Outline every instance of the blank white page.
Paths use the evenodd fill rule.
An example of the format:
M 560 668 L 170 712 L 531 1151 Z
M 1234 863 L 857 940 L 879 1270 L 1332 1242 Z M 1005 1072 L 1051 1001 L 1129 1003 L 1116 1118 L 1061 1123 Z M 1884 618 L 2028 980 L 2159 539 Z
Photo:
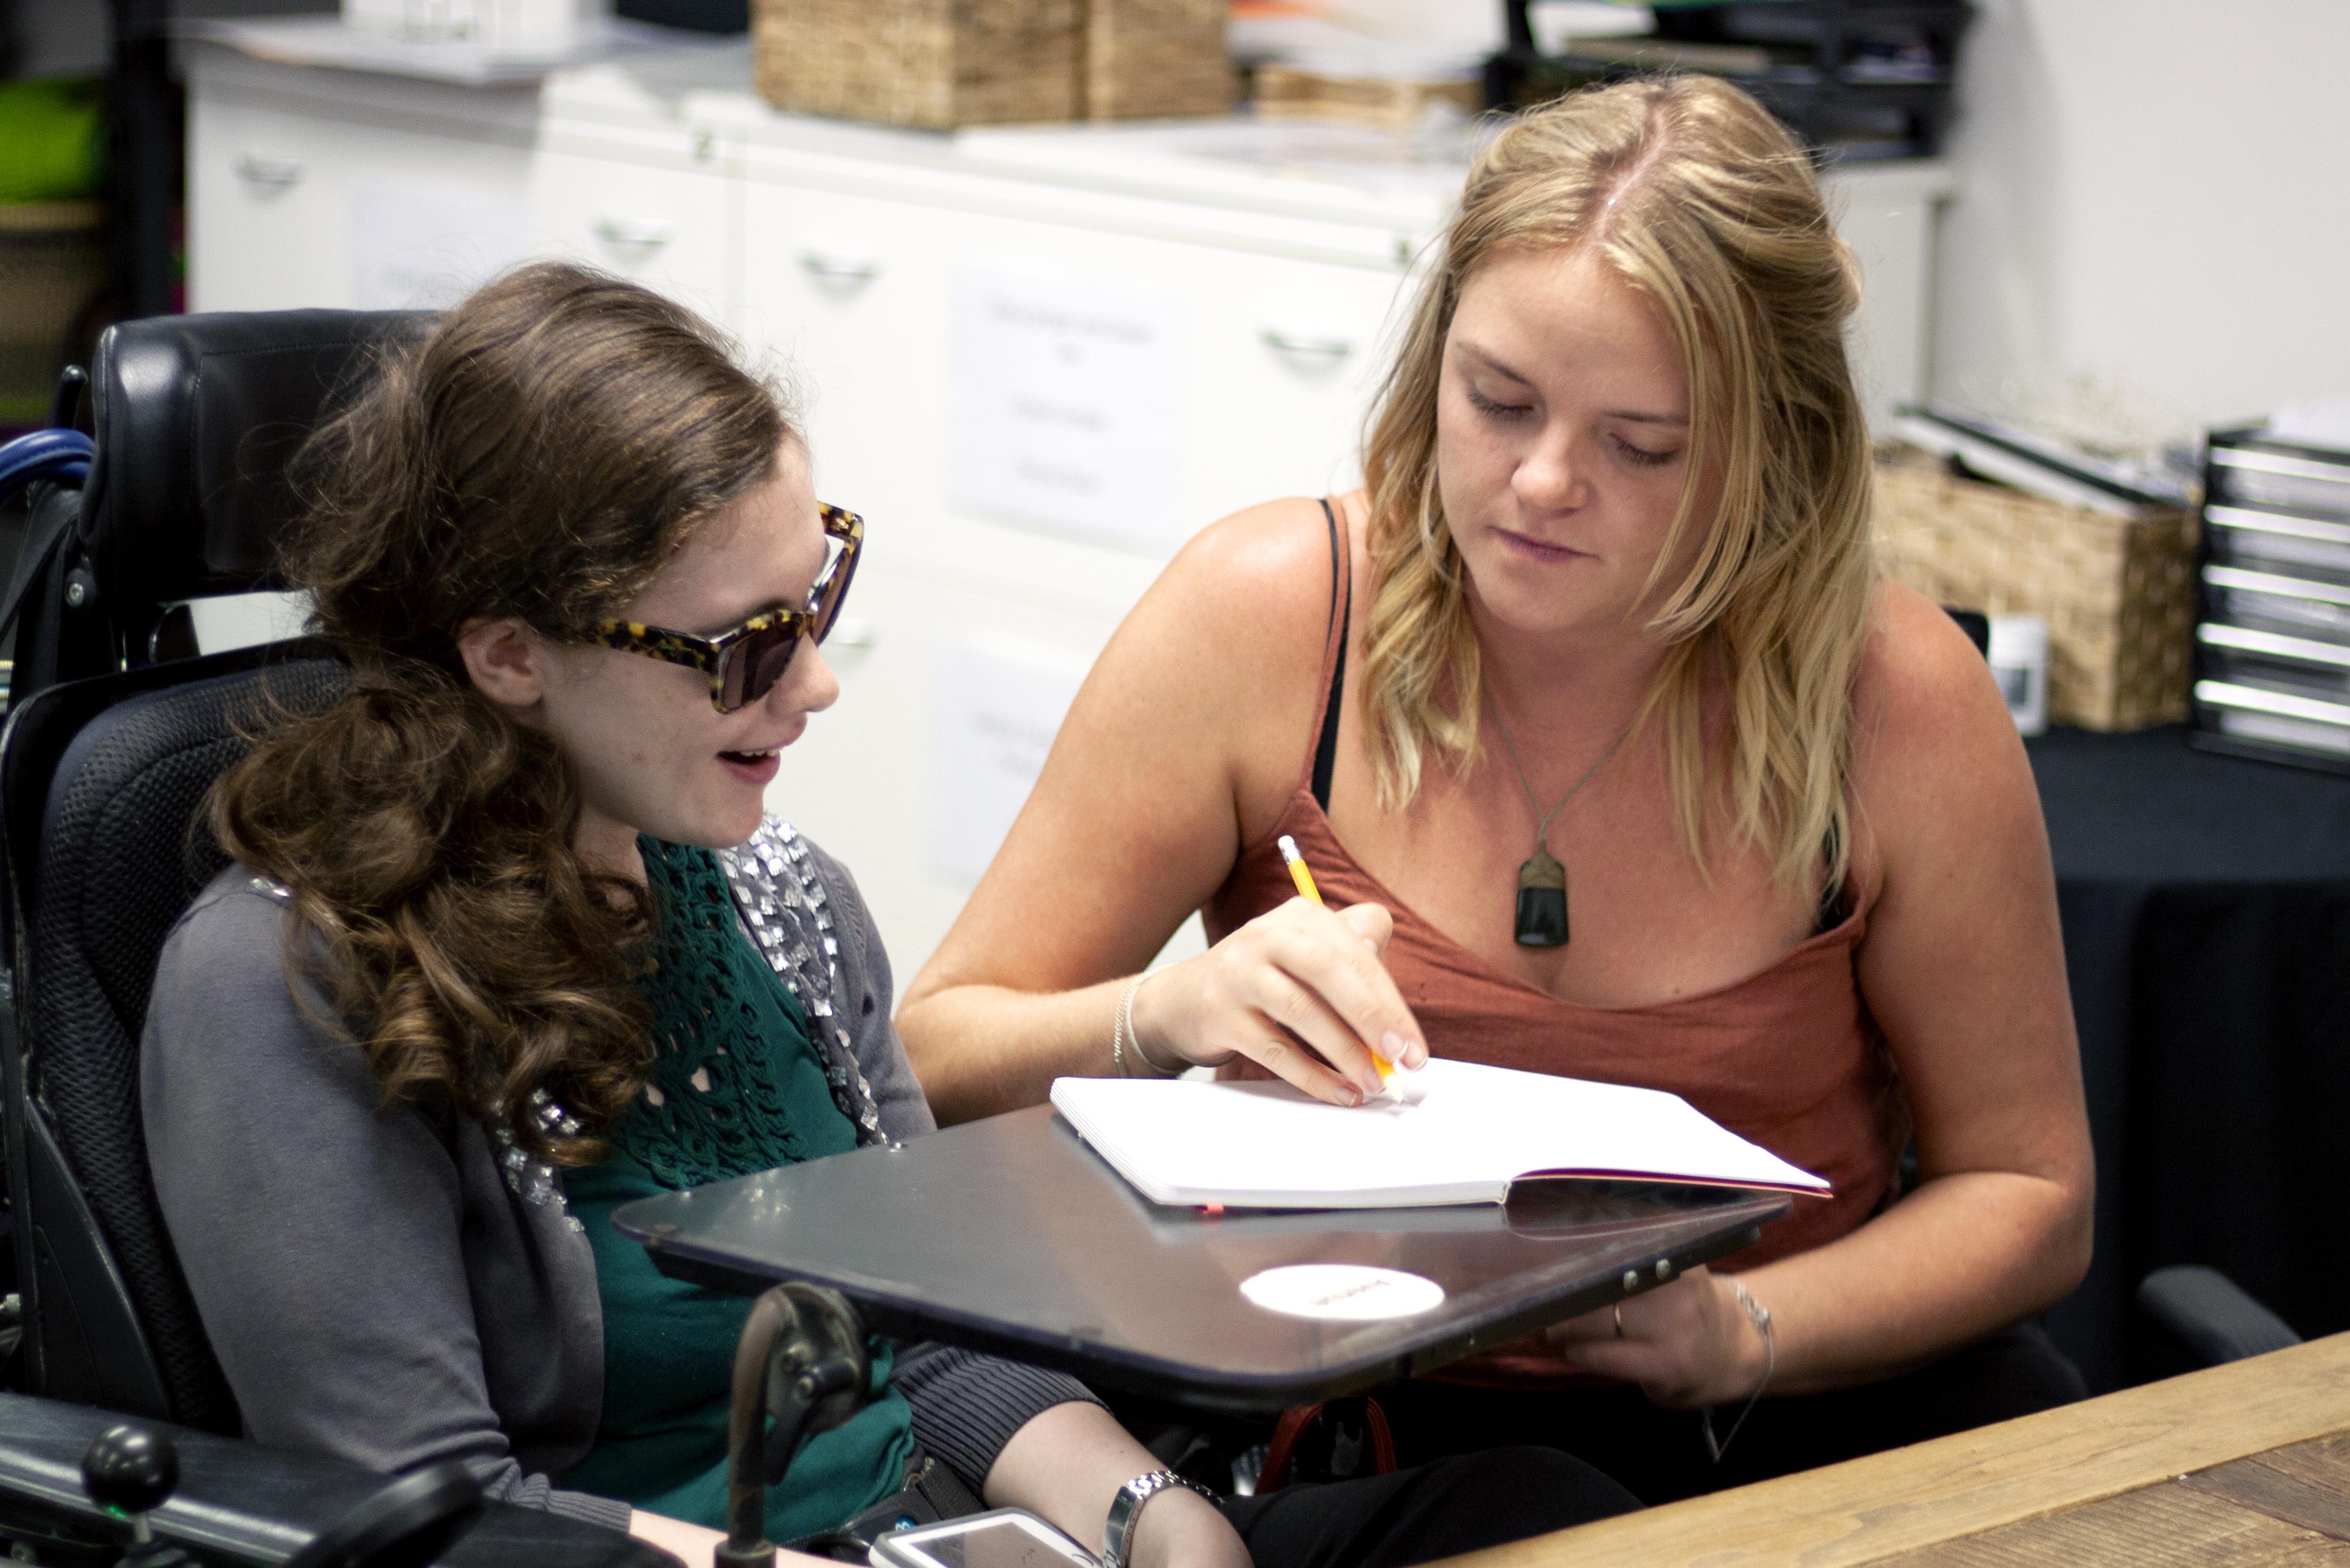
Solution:
M 1054 1084 L 1052 1101 L 1091 1146 L 1149 1198 L 1165 1204 L 1320 1208 L 1383 1207 L 1503 1201 L 1513 1179 L 1535 1173 L 1621 1176 L 1825 1192 L 1828 1184 L 1721 1127 L 1670 1094 L 1438 1059 L 1405 1080 L 1417 1103 L 1330 1106 L 1281 1084 L 1063 1078 Z

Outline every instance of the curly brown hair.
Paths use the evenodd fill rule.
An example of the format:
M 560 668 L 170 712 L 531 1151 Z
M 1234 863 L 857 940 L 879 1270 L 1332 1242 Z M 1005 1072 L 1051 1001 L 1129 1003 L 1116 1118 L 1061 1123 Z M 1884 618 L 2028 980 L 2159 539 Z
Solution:
M 209 826 L 230 857 L 292 889 L 288 959 L 320 977 L 340 1023 L 364 1049 L 386 1102 L 437 1097 L 485 1126 L 503 1125 L 532 1157 L 576 1166 L 603 1158 L 603 1134 L 637 1093 L 651 1064 L 648 1012 L 635 988 L 653 916 L 636 887 L 584 867 L 572 847 L 582 804 L 572 770 L 554 742 L 473 690 L 458 651 L 461 628 L 482 618 L 516 617 L 555 640 L 577 640 L 640 592 L 702 521 L 773 477 L 784 441 L 799 439 L 778 389 L 739 368 L 718 332 L 686 309 L 632 284 L 563 263 L 515 269 L 466 298 L 411 343 L 387 346 L 364 391 L 314 434 L 296 462 L 307 513 L 284 552 L 286 580 L 315 597 L 314 628 L 351 667 L 350 694 L 321 713 L 276 712 L 210 796 Z M 541 1089 L 582 1124 L 576 1137 L 540 1125 L 531 1101 Z

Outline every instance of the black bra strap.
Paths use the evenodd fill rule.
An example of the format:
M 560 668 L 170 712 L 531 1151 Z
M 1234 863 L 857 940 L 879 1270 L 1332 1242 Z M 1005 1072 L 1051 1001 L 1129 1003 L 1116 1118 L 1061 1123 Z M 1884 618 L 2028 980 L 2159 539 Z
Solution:
M 1340 598 L 1339 585 L 1345 562 L 1340 553 L 1345 546 L 1334 513 L 1326 498 L 1321 502 L 1329 531 L 1333 567 L 1331 617 L 1337 637 L 1336 652 L 1312 772 L 1311 789 L 1316 803 L 1327 812 L 1338 741 L 1340 707 L 1345 677 L 1346 655 L 1351 619 L 1351 573 L 1345 573 L 1346 587 L 1343 605 Z
M 1816 915 L 1814 936 L 1824 934 L 1842 925 L 1852 912 L 1846 882 L 1840 882 L 1824 887 Z M 1824 839 L 1823 848 L 1824 865 L 1834 864 L 1841 836 L 1833 823 Z

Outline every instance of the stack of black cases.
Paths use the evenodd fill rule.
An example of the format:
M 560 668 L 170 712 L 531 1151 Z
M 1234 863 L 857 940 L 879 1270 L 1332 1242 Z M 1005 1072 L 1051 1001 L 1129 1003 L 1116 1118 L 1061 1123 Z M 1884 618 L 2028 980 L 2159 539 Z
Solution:
M 1537 0 L 1504 0 L 1508 45 L 1485 66 L 1486 107 L 1503 110 L 1534 104 L 1581 86 L 1661 70 L 1687 70 L 1728 76 L 1781 119 L 1823 161 L 1937 156 L 1953 112 L 1952 83 L 1960 45 L 1974 14 L 1971 0 L 1675 0 L 1654 6 L 1654 36 L 1570 39 L 1564 55 L 1539 54 L 1529 9 Z
M 2199 747 L 2350 773 L 2350 452 L 2272 437 L 2262 428 L 2213 433 L 2209 442 L 2196 648 L 2193 743 Z

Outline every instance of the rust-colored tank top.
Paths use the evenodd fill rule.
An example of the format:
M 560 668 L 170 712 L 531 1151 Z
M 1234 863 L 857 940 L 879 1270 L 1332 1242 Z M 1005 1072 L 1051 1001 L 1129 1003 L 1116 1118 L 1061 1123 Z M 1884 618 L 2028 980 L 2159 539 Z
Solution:
M 1854 962 L 1868 913 L 1856 895 L 1843 918 L 1757 972 L 1711 992 L 1648 1006 L 1612 1008 L 1568 1003 L 1503 971 L 1444 935 L 1363 869 L 1336 835 L 1325 811 L 1350 611 L 1349 553 L 1334 524 L 1332 615 L 1306 772 L 1276 824 L 1242 853 L 1231 875 L 1201 911 L 1211 942 L 1286 899 L 1294 889 L 1275 839 L 1294 836 L 1328 903 L 1380 902 L 1395 918 L 1385 962 L 1437 1055 L 1513 1068 L 1663 1089 L 1679 1095 L 1716 1121 L 1833 1183 L 1829 1199 L 1797 1198 L 1793 1212 L 1765 1229 L 1761 1241 L 1714 1266 L 1731 1272 L 1823 1245 L 1856 1229 L 1894 1195 L 1898 1160 L 1911 1125 L 1883 1038 L 1858 987 Z M 1461 1365 L 1457 1375 L 1477 1382 L 1564 1383 L 1555 1361 L 1506 1349 Z

